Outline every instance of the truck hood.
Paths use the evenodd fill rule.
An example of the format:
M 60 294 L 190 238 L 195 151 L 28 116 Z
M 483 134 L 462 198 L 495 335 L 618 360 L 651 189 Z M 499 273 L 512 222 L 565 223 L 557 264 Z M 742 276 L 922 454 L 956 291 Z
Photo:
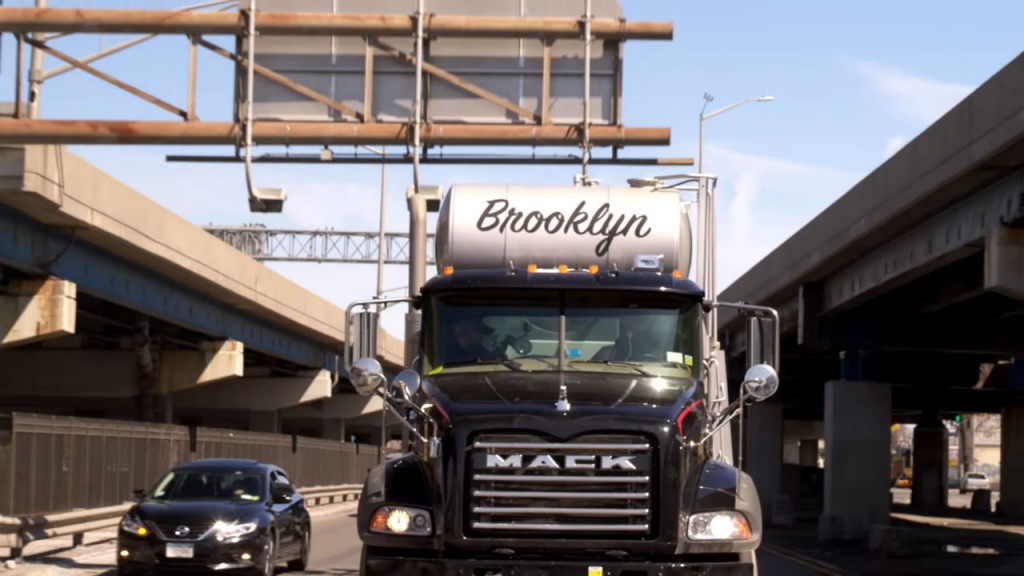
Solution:
M 492 413 L 551 413 L 560 397 L 560 391 L 563 384 L 572 412 L 594 413 L 599 412 L 640 415 L 664 412 L 673 418 L 678 411 L 678 406 L 690 400 L 699 388 L 697 381 L 689 378 L 671 378 L 615 373 L 580 372 L 465 372 L 430 376 L 424 380 L 424 389 L 445 411 L 469 414 Z

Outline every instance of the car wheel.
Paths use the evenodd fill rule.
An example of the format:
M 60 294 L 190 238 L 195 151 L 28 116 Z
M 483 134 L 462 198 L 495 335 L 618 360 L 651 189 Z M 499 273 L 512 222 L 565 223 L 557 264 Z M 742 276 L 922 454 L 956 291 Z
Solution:
M 308 565 L 311 537 L 310 526 L 307 525 L 302 534 L 301 541 L 301 545 L 299 557 L 288 562 L 288 569 L 291 571 L 305 571 Z
M 276 536 L 274 532 L 270 532 L 268 536 L 260 562 L 260 565 L 256 568 L 255 573 L 259 576 L 273 576 L 275 571 L 277 550 Z

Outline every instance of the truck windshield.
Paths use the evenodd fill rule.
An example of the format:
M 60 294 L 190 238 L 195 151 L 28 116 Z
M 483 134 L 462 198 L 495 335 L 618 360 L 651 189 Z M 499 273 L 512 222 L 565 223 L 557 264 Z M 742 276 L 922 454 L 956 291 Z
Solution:
M 673 295 L 626 292 L 531 291 L 498 291 L 459 292 L 436 296 L 429 301 L 424 328 L 425 345 L 424 366 L 428 372 L 471 371 L 586 371 L 669 377 L 700 378 L 699 299 Z

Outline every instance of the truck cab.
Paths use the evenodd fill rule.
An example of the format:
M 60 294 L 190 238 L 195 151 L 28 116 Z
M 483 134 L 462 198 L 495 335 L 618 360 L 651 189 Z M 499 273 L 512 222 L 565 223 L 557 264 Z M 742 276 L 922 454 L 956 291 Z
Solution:
M 676 195 L 631 189 L 454 186 L 442 204 L 438 227 L 438 274 L 427 282 L 414 302 L 423 315 L 413 365 L 387 384 L 375 359 L 359 359 L 348 370 L 353 383 L 360 392 L 382 394 L 414 436 L 410 451 L 369 471 L 359 508 L 357 529 L 364 544 L 361 574 L 532 574 L 639 575 L 756 573 L 753 554 L 761 539 L 761 508 L 751 477 L 715 457 L 714 432 L 726 416 L 712 408 L 719 368 L 708 374 L 708 304 L 703 290 L 687 277 L 691 249 L 688 219 Z

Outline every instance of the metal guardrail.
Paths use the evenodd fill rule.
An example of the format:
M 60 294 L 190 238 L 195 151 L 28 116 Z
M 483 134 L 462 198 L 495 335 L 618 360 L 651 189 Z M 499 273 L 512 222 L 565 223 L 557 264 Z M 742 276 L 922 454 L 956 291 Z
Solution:
M 50 514 L 18 517 L 0 517 L 0 548 L 10 548 L 10 558 L 19 558 L 27 544 L 40 540 L 69 535 L 73 536 L 73 546 L 80 546 L 83 542 L 84 533 L 88 532 L 116 527 L 133 504 L 126 503 L 115 506 Z M 352 484 L 303 488 L 298 489 L 308 506 L 312 507 L 358 499 L 362 489 L 362 485 Z

